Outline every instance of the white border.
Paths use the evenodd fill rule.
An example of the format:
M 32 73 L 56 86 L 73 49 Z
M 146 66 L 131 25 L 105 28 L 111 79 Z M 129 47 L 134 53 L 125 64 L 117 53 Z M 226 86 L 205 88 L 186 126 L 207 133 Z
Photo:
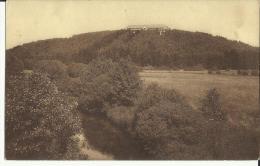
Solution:
M 4 161 L 2 165 L 6 165 L 11 166 L 17 165 L 21 166 L 32 165 L 36 164 L 39 166 L 53 165 L 58 166 L 77 166 L 81 165 L 94 166 L 123 166 L 121 165 L 128 166 L 162 166 L 160 165 L 167 166 L 196 166 L 220 166 L 218 165 L 225 166 L 255 166 L 257 165 L 257 161 Z
M 0 105 L 1 110 L 0 113 L 0 146 L 1 144 L 0 151 L 0 165 L 18 165 L 23 166 L 27 165 L 36 164 L 39 166 L 52 165 L 65 166 L 69 166 L 73 165 L 78 166 L 84 164 L 84 165 L 93 166 L 109 165 L 110 166 L 121 166 L 122 164 L 128 166 L 136 165 L 137 166 L 141 165 L 148 166 L 154 166 L 163 165 L 167 166 L 178 165 L 186 166 L 190 165 L 201 166 L 216 166 L 220 165 L 227 166 L 257 166 L 257 161 L 9 161 L 4 159 L 4 121 L 5 93 L 5 36 L 5 3 L 0 1 L 0 59 L 0 81 L 1 91 L 0 96 L 1 94 L 0 100 L 1 98 Z
M 4 165 L 5 164 L 1 164 L 4 159 L 4 122 L 5 122 L 4 118 L 4 114 L 5 94 L 4 96 L 5 92 L 5 2 L 0 2 L 0 84 L 1 88 L 0 95 L 0 110 L 1 108 L 0 115 L 0 146 L 1 144 L 0 151 L 0 158 L 1 160 L 0 165 Z

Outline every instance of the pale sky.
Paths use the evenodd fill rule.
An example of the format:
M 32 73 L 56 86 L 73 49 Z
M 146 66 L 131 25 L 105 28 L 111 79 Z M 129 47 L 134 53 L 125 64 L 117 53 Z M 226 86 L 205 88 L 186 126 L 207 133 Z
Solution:
M 6 33 L 7 49 L 18 45 L 34 41 L 52 38 L 67 37 L 77 34 L 96 31 L 120 29 L 133 24 L 163 24 L 175 29 L 204 32 L 225 37 L 229 39 L 242 41 L 254 46 L 259 46 L 259 0 L 157 0 L 102 0 L 39 0 L 8 0 L 6 6 Z

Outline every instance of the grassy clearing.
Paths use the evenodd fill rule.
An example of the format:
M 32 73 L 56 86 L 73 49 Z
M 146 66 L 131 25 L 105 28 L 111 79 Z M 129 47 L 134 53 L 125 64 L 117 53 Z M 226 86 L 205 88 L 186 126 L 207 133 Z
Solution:
M 139 74 L 146 85 L 153 82 L 157 83 L 162 87 L 171 89 L 173 88 L 178 91 L 187 98 L 188 102 L 196 109 L 200 108 L 200 103 L 201 97 L 205 96 L 206 91 L 211 88 L 216 88 L 220 91 L 222 107 L 228 114 L 229 120 L 235 124 L 243 125 L 248 127 L 254 124 L 257 115 L 259 110 L 259 77 L 253 76 L 243 76 L 221 75 L 213 75 L 207 74 L 207 71 L 181 71 L 159 70 L 142 70 Z

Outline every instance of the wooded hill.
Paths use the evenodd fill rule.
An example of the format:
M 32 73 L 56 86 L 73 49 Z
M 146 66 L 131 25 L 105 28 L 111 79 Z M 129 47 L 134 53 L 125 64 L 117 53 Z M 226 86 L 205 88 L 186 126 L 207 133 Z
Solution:
M 201 68 L 210 69 L 214 68 L 221 69 L 258 69 L 259 47 L 253 47 L 247 44 L 241 42 L 229 40 L 219 36 L 213 36 L 207 33 L 183 31 L 179 30 L 170 30 L 160 35 L 159 31 L 139 31 L 135 32 L 126 30 L 117 30 L 115 31 L 107 31 L 87 33 L 78 35 L 68 38 L 61 38 L 45 40 L 24 44 L 7 50 L 7 56 L 14 56 L 22 61 L 24 64 L 25 69 L 31 69 L 35 61 L 46 59 L 55 59 L 67 63 L 76 62 L 87 63 L 96 57 L 102 55 L 117 59 L 122 57 L 124 58 L 128 57 L 139 66 L 144 66 L 165 67 L 173 69 L 183 69 L 188 68 L 192 69 Z

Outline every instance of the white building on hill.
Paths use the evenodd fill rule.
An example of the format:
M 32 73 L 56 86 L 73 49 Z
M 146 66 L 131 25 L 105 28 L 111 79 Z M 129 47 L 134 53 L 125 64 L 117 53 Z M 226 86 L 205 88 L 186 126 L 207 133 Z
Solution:
M 160 24 L 156 24 L 152 25 L 130 25 L 126 27 L 126 30 L 135 31 L 133 32 L 138 31 L 144 30 L 142 31 L 152 30 L 156 30 L 160 32 L 160 35 L 164 32 L 168 30 L 170 30 L 170 28 L 168 26 Z

